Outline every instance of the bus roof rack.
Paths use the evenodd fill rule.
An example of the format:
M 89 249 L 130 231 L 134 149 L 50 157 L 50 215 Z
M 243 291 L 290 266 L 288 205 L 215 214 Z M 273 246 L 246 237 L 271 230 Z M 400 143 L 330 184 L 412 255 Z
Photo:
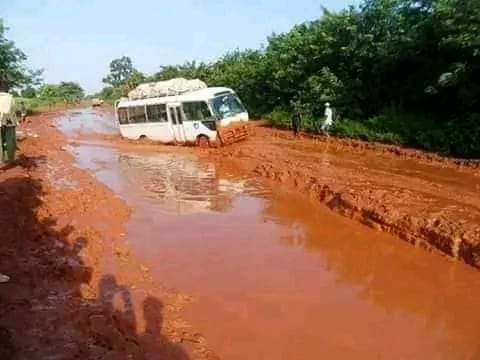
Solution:
M 131 100 L 136 100 L 159 97 L 172 96 L 183 94 L 189 92 L 207 88 L 207 85 L 203 81 L 196 79 L 175 78 L 166 81 L 162 81 L 146 83 L 140 85 L 128 93 L 128 98 Z

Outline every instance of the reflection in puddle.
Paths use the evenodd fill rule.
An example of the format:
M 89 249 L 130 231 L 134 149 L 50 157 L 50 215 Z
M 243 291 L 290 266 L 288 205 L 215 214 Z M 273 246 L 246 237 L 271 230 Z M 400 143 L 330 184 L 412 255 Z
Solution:
M 215 211 L 226 211 L 231 204 L 231 197 L 229 193 L 233 190 L 237 192 L 246 190 L 245 181 L 232 181 L 218 178 L 215 166 L 211 163 L 201 162 L 193 158 L 181 157 L 169 154 L 143 155 L 121 154 L 118 159 L 120 170 L 131 185 L 141 187 L 147 197 L 160 200 L 169 207 L 169 211 L 174 211 L 178 214 Z
M 57 121 L 57 125 L 60 130 L 65 133 L 71 135 L 78 133 L 89 133 L 112 134 L 117 134 L 119 131 L 115 123 L 114 114 L 110 112 L 99 109 L 90 109 L 86 109 L 71 111 L 66 111 Z
M 158 155 L 154 156 L 134 155 L 127 155 L 123 154 L 118 157 L 120 166 L 125 175 L 132 177 L 132 183 L 137 178 L 140 170 L 144 178 L 140 184 L 145 189 L 149 195 L 158 198 L 177 198 L 180 200 L 192 200 L 205 201 L 217 194 L 215 167 L 211 164 L 203 164 L 187 159 L 181 159 L 172 155 Z
M 260 194 L 260 189 L 253 180 L 239 177 L 233 178 L 227 173 L 221 175 L 213 164 L 190 157 L 186 157 L 170 154 L 146 154 L 122 153 L 110 148 L 81 145 L 72 149 L 76 153 L 80 166 L 95 171 L 99 179 L 127 198 L 130 196 L 121 192 L 126 189 L 131 190 L 162 205 L 162 211 L 174 213 L 178 215 L 194 213 L 227 211 L 231 206 L 233 194 L 254 192 Z

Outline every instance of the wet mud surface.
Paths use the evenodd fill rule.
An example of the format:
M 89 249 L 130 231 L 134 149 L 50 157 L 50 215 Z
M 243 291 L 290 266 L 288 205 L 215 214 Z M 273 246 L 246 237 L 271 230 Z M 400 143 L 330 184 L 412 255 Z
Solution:
M 109 112 L 85 109 L 44 117 L 33 118 L 24 131 L 30 133 L 20 144 L 22 155 L 18 166 L 0 172 L 0 197 L 24 200 L 1 214 L 0 221 L 8 240 L 0 245 L 0 272 L 11 274 L 13 283 L 0 286 L 0 325 L 5 353 L 18 358 L 96 358 L 173 359 L 373 359 L 477 359 L 480 355 L 478 301 L 480 285 L 478 269 L 434 253 L 453 255 L 467 263 L 478 266 L 479 178 L 475 166 L 368 149 L 352 150 L 352 146 L 336 140 L 292 139 L 288 133 L 258 127 L 250 140 L 222 149 L 205 150 L 120 140 Z M 18 185 L 9 182 L 19 178 L 23 181 Z M 20 337 L 25 327 L 33 330 Z M 408 241 L 431 252 L 411 246 Z
M 427 154 L 419 161 L 401 156 L 392 156 L 383 152 L 369 151 L 357 152 L 337 140 L 319 141 L 308 139 L 296 140 L 286 133 L 264 128 L 256 128 L 256 136 L 250 141 L 210 153 L 217 162 L 230 157 L 246 169 L 283 186 L 296 188 L 344 216 L 355 219 L 376 229 L 391 233 L 418 247 L 457 259 L 480 268 L 480 175 L 475 166 L 460 166 L 455 162 L 429 160 Z

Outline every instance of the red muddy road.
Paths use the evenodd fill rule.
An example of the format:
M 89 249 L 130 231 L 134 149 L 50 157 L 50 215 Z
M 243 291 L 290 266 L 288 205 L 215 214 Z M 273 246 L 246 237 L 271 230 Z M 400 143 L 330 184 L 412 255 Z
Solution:
M 27 193 L 28 205 L 15 207 L 15 216 L 23 214 L 33 223 L 26 233 L 11 224 L 13 216 L 2 212 L 1 225 L 7 229 L 9 242 L 0 244 L 0 272 L 10 273 L 15 283 L 0 287 L 0 303 L 11 311 L 0 313 L 0 328 L 7 334 L 4 347 L 19 358 L 32 358 L 32 354 L 59 355 L 66 346 L 69 355 L 84 358 L 113 358 L 184 359 L 218 358 L 227 359 L 392 359 L 477 359 L 480 355 L 478 302 L 480 287 L 478 269 L 413 247 L 399 237 L 437 253 L 454 255 L 465 262 L 478 266 L 479 171 L 469 164 L 458 164 L 415 153 L 368 149 L 333 140 L 329 143 L 290 139 L 288 134 L 259 127 L 250 141 L 219 150 L 202 151 L 197 149 L 132 143 L 118 139 L 109 113 L 87 110 L 67 112 L 55 122 L 72 143 L 67 149 L 63 134 L 49 126 L 51 118 L 37 117 L 25 126 L 31 133 L 20 145 L 25 157 L 20 166 L 2 172 L 0 195 L 14 198 Z M 8 181 L 25 177 L 39 183 L 41 194 L 25 192 L 31 184 L 21 184 L 20 191 Z M 58 255 L 77 261 L 82 271 L 70 263 L 58 273 L 52 259 Z M 35 331 L 20 337 L 25 324 Z M 23 259 L 19 264 L 9 259 L 15 253 Z M 39 261 L 40 271 L 31 270 Z
M 294 140 L 284 132 L 261 128 L 256 128 L 257 136 L 247 143 L 240 144 L 211 154 L 218 161 L 231 157 L 245 169 L 276 182 L 293 186 L 342 215 L 355 219 L 374 228 L 394 234 L 415 245 L 434 252 L 452 257 L 480 268 L 480 173 L 477 163 L 442 160 L 427 154 L 422 155 L 417 151 L 407 151 L 378 145 L 378 151 L 361 147 L 355 142 L 338 141 Z

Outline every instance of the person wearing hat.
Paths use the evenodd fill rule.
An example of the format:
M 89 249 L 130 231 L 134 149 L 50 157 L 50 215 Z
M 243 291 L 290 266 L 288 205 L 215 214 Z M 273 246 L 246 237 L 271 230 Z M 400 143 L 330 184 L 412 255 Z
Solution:
M 328 101 L 325 105 L 325 118 L 321 128 L 321 130 L 327 134 L 328 137 L 328 132 L 331 127 L 333 124 L 333 111 L 331 107 L 329 102 Z

